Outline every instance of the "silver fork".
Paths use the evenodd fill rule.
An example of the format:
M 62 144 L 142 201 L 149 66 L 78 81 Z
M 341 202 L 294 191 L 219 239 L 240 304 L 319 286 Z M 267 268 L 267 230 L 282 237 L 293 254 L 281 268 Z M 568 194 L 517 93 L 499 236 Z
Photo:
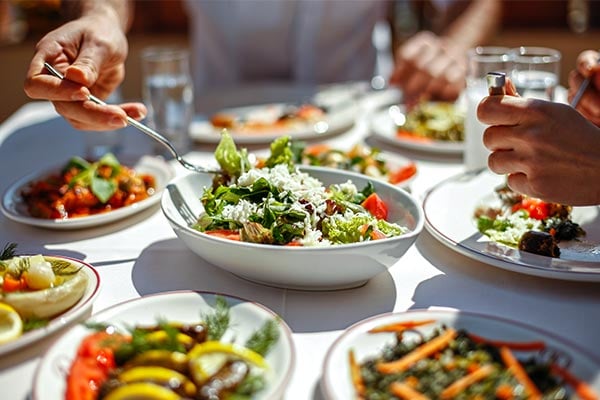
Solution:
M 217 168 L 213 168 L 192 164 L 180 156 L 172 144 L 164 136 L 147 126 L 132 118 L 127 115 L 127 123 L 136 128 L 168 148 L 171 153 L 178 162 L 187 169 L 190 170 L 201 173 L 217 174 L 221 171 Z M 47 70 L 53 75 L 64 81 L 65 77 L 49 63 L 44 63 Z M 93 102 L 100 105 L 107 105 L 107 103 L 91 94 L 87 98 Z
M 183 218 L 188 226 L 192 226 L 197 223 L 198 219 L 194 213 L 184 199 L 179 190 L 176 186 L 172 184 L 168 184 L 167 189 L 170 195 L 170 197 L 179 213 Z

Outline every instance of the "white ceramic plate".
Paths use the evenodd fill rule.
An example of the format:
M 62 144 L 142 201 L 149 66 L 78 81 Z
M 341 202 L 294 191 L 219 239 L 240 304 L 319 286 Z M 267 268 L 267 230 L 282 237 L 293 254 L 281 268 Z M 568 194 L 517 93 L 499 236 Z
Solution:
M 324 363 L 321 385 L 326 398 L 332 400 L 342 400 L 356 398 L 351 382 L 348 363 L 349 350 L 353 348 L 357 362 L 361 363 L 367 358 L 377 355 L 386 344 L 394 340 L 394 333 L 368 334 L 369 330 L 377 326 L 399 322 L 426 320 L 435 320 L 440 324 L 433 324 L 419 327 L 419 331 L 426 332 L 441 324 L 460 329 L 466 329 L 475 334 L 491 339 L 520 342 L 541 341 L 545 342 L 547 346 L 560 351 L 568 355 L 573 360 L 569 370 L 577 377 L 590 384 L 600 394 L 600 361 L 590 357 L 589 353 L 573 344 L 552 334 L 525 324 L 497 317 L 458 311 L 438 311 L 417 310 L 405 312 L 385 314 L 369 318 L 355 324 L 346 330 L 334 343 L 327 353 Z
M 156 179 L 156 193 L 148 198 L 133 204 L 109 212 L 82 217 L 66 219 L 49 219 L 37 218 L 30 216 L 20 194 L 24 187 L 33 181 L 41 179 L 54 171 L 58 171 L 66 162 L 52 169 L 35 172 L 20 179 L 11 185 L 4 194 L 2 201 L 2 211 L 6 217 L 14 221 L 29 225 L 53 229 L 75 229 L 93 227 L 123 219 L 157 204 L 160 200 L 161 194 L 167 183 L 174 175 L 174 169 L 163 159 L 159 157 L 143 156 L 135 164 L 122 160 L 123 165 L 132 166 L 137 172 L 152 174 Z
M 423 203 L 426 227 L 431 234 L 450 248 L 473 259 L 501 268 L 521 273 L 559 279 L 579 281 L 600 281 L 600 207 L 574 207 L 572 215 L 574 221 L 581 225 L 587 235 L 580 239 L 560 243 L 561 253 L 560 258 L 553 258 L 520 251 L 491 241 L 477 230 L 476 222 L 473 215 L 477 206 L 495 201 L 494 189 L 504 183 L 504 177 L 492 173 L 485 169 L 469 173 L 461 174 L 440 183 L 428 192 Z
M 413 140 L 397 136 L 398 125 L 394 122 L 397 118 L 397 114 L 402 112 L 403 108 L 399 106 L 395 105 L 381 109 L 374 113 L 370 120 L 370 127 L 376 138 L 394 146 L 400 147 L 405 149 L 414 150 L 432 153 L 449 154 L 462 154 L 464 147 L 464 142 L 455 142 L 435 140 L 424 141 L 422 140 Z
M 99 292 L 100 282 L 99 276 L 95 269 L 90 265 L 82 261 L 62 256 L 45 256 L 59 259 L 63 259 L 72 263 L 76 266 L 81 268 L 80 272 L 86 274 L 88 281 L 88 285 L 81 299 L 75 305 L 65 312 L 51 319 L 48 324 L 44 327 L 30 331 L 24 334 L 18 339 L 0 346 L 0 356 L 21 348 L 41 339 L 74 322 L 82 318 L 90 309 Z
M 200 321 L 202 315 L 213 310 L 217 296 L 224 297 L 230 307 L 231 324 L 221 340 L 242 343 L 246 341 L 254 331 L 261 327 L 266 321 L 277 318 L 280 337 L 265 358 L 270 368 L 270 374 L 267 378 L 268 386 L 255 399 L 270 399 L 281 398 L 293 371 L 295 355 L 290 328 L 274 312 L 259 304 L 239 298 L 215 293 L 187 291 L 176 291 L 147 296 L 122 303 L 104 310 L 89 319 L 88 322 L 108 323 L 126 331 L 127 326 L 138 324 L 153 325 L 160 319 L 188 323 Z M 46 353 L 39 364 L 35 374 L 32 393 L 33 399 L 54 400 L 63 400 L 66 387 L 66 375 L 76 353 L 79 343 L 92 332 L 83 325 L 78 325 L 66 332 Z
M 329 168 L 313 167 L 300 167 L 301 170 L 320 180 L 326 186 L 351 180 L 359 189 L 371 181 L 377 193 L 389 207 L 388 220 L 409 228 L 409 232 L 397 237 L 342 245 L 297 247 L 250 243 L 220 238 L 193 229 L 179 211 L 182 200 L 187 204 L 194 216 L 199 216 L 204 210 L 200 199 L 205 188 L 212 183 L 210 175 L 190 174 L 176 178 L 170 183 L 161 200 L 161 208 L 174 231 L 190 250 L 212 264 L 248 280 L 272 286 L 305 290 L 332 290 L 361 286 L 371 278 L 395 265 L 414 242 L 422 229 L 423 223 L 422 210 L 416 199 L 399 187 L 358 174 Z
M 300 123 L 296 125 L 284 128 L 265 129 L 255 133 L 245 132 L 241 132 L 229 129 L 229 132 L 237 144 L 268 144 L 280 136 L 287 135 L 296 140 L 309 140 L 336 134 L 349 129 L 354 125 L 357 109 L 356 105 L 350 105 L 332 112 L 326 113 L 323 119 L 313 123 Z M 190 127 L 190 135 L 195 141 L 209 143 L 219 143 L 221 128 L 215 128 L 208 120 L 195 120 Z M 220 112 L 232 115 L 243 116 L 262 111 L 266 109 L 279 109 L 287 106 L 283 103 L 270 103 L 243 107 L 224 109 Z

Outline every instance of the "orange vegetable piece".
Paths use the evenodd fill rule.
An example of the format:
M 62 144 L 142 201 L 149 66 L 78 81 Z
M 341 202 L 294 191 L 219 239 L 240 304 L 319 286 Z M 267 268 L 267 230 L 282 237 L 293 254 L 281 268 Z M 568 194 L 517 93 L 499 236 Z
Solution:
M 438 336 L 423 344 L 401 358 L 391 362 L 383 363 L 379 363 L 375 366 L 379 372 L 385 374 L 390 374 L 402 372 L 420 360 L 425 358 L 443 349 L 455 338 L 457 334 L 456 330 L 449 328 L 445 332 Z
M 389 177 L 388 181 L 393 184 L 397 184 L 406 180 L 410 178 L 415 175 L 417 171 L 417 167 L 415 163 L 411 161 L 411 163 L 394 171 L 389 173 Z
M 390 392 L 396 396 L 402 399 L 411 400 L 429 400 L 429 398 L 423 394 L 414 389 L 406 383 L 399 382 L 395 382 L 390 385 Z
M 523 386 L 525 391 L 529 396 L 528 398 L 532 400 L 538 400 L 542 398 L 541 393 L 527 374 L 525 370 L 509 348 L 505 346 L 502 346 L 499 351 L 502 359 L 508 369 L 513 375 Z

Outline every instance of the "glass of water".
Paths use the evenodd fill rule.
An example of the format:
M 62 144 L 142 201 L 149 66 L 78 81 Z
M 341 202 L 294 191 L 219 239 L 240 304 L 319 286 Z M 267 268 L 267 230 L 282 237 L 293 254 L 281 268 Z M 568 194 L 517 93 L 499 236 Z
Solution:
M 148 108 L 149 124 L 157 131 L 168 139 L 179 152 L 185 152 L 189 150 L 191 141 L 189 134 L 189 129 L 194 113 L 194 106 L 193 85 L 190 70 L 189 53 L 187 49 L 168 47 L 152 47 L 142 50 L 143 94 L 144 102 Z M 156 143 L 156 153 L 169 157 L 171 155 L 161 144 Z
M 467 108 L 465 119 L 465 138 L 464 163 L 466 170 L 476 170 L 487 166 L 487 160 L 489 152 L 483 144 L 483 134 L 487 126 L 481 123 L 477 118 L 477 108 L 481 100 L 489 94 L 487 85 L 486 76 L 488 72 L 502 72 L 507 73 L 511 71 L 512 65 L 509 49 L 504 47 L 485 47 L 483 46 L 470 49 L 467 54 L 467 67 L 466 86 L 465 93 Z
M 559 82 L 561 57 L 560 51 L 554 49 L 542 47 L 532 47 L 522 46 L 517 48 L 511 49 L 511 57 L 513 61 L 513 69 L 510 75 L 513 82 L 519 94 L 523 97 L 554 101 L 556 88 Z

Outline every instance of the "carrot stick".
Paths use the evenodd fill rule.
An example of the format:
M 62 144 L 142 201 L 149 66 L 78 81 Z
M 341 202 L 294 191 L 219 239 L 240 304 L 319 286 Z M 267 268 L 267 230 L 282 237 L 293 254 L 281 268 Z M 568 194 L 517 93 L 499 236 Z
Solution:
M 566 381 L 575 391 L 578 397 L 584 400 L 597 400 L 600 398 L 598 395 L 586 382 L 582 381 L 565 369 L 555 364 L 551 364 L 551 371 L 558 375 Z
M 486 338 L 470 333 L 468 333 L 468 337 L 475 343 L 485 344 L 500 348 L 501 347 L 507 347 L 510 349 L 520 351 L 532 351 L 543 350 L 546 346 L 543 341 L 523 342 L 513 342 L 494 340 Z
M 356 399 L 363 399 L 365 394 L 366 388 L 360 372 L 360 367 L 355 358 L 354 351 L 350 349 L 349 356 L 350 371 L 352 383 L 357 395 Z
M 398 382 L 393 382 L 390 386 L 391 393 L 398 397 L 402 399 L 411 400 L 429 400 L 429 398 L 423 394 L 414 389 L 408 385 L 404 383 Z
M 500 355 L 503 361 L 508 369 L 513 375 L 524 387 L 525 392 L 529 395 L 529 399 L 534 400 L 540 400 L 542 397 L 541 393 L 527 374 L 523 367 L 513 354 L 511 350 L 508 347 L 504 346 L 500 348 Z
M 456 336 L 457 332 L 453 329 L 449 328 L 445 332 L 420 346 L 415 349 L 401 358 L 392 362 L 382 363 L 378 363 L 376 367 L 379 372 L 385 374 L 390 374 L 402 372 L 418 361 L 435 353 L 446 347 Z
M 487 377 L 493 372 L 495 368 L 490 364 L 479 367 L 472 372 L 461 378 L 457 380 L 444 389 L 439 397 L 444 400 L 447 399 L 451 399 L 462 392 L 471 385 Z
M 392 332 L 400 332 L 420 326 L 429 324 L 435 322 L 434 320 L 424 320 L 422 321 L 411 321 L 401 322 L 383 325 L 373 328 L 367 332 L 369 333 Z

